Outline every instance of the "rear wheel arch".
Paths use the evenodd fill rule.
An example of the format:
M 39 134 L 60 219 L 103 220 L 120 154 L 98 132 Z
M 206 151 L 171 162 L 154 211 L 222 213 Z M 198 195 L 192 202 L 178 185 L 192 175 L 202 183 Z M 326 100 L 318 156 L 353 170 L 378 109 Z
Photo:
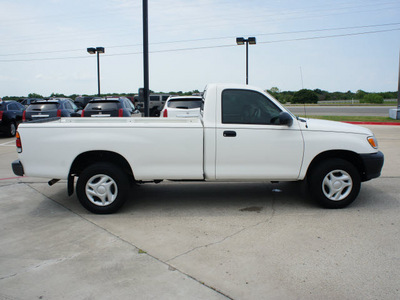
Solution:
M 79 175 L 86 169 L 92 165 L 100 162 L 109 163 L 115 165 L 121 169 L 128 177 L 131 184 L 135 182 L 133 171 L 128 161 L 121 155 L 117 153 L 109 151 L 89 151 L 84 153 L 83 153 L 76 157 L 71 166 L 68 178 L 68 194 L 71 195 L 73 194 L 74 186 L 74 177 Z

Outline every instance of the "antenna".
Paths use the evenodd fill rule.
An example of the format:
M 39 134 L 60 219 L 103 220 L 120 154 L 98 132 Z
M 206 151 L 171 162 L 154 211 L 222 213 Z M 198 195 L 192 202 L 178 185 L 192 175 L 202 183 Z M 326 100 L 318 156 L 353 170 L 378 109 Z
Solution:
M 304 84 L 303 79 L 302 68 L 300 65 L 300 73 L 301 77 L 302 89 L 304 89 Z M 307 118 L 306 110 L 306 106 L 304 101 L 304 110 L 305 118 Z

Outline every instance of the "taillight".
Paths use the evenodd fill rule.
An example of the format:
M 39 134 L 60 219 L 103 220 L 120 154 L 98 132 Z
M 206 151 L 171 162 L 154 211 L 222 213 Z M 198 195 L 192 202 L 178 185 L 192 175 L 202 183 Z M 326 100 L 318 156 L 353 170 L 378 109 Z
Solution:
M 0 121 L 2 121 L 3 113 L 3 111 L 0 111 Z
M 84 117 L 84 110 L 82 110 L 81 115 L 81 117 Z
M 22 145 L 19 132 L 17 130 L 16 135 L 16 142 L 17 152 L 20 153 L 22 152 Z
M 163 117 L 168 117 L 168 113 L 166 108 L 163 113 Z
M 61 117 L 61 111 L 59 108 L 57 111 L 57 117 Z
M 26 111 L 23 111 L 22 120 L 24 123 L 26 120 Z
M 123 109 L 119 109 L 119 116 L 118 114 L 119 117 L 123 117 Z

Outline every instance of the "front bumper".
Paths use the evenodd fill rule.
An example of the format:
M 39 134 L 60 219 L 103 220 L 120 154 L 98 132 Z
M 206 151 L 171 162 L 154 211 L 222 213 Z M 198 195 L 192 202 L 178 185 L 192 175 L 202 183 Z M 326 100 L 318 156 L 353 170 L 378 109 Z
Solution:
M 22 176 L 24 175 L 24 171 L 22 163 L 21 164 L 20 160 L 16 160 L 12 162 L 12 167 L 14 174 L 18 176 Z
M 362 181 L 367 181 L 371 179 L 379 177 L 381 175 L 381 171 L 384 163 L 384 156 L 382 152 L 378 151 L 377 153 L 367 154 L 361 154 L 360 156 L 364 166 L 364 172 L 362 175 Z

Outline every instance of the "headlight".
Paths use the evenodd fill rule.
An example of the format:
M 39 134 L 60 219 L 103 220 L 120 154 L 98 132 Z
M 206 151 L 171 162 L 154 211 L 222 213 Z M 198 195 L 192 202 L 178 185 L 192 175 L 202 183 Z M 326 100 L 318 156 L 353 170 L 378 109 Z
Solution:
M 374 137 L 376 136 L 371 136 L 367 138 L 367 140 L 371 146 L 375 149 L 378 149 L 378 142 L 376 138 Z

